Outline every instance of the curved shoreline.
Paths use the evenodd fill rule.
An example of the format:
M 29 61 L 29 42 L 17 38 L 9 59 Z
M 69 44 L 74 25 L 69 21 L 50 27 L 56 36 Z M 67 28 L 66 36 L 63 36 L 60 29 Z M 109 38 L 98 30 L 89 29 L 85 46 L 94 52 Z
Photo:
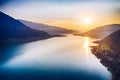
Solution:
M 116 51 L 112 50 L 101 50 L 99 53 L 96 49 L 96 47 L 99 47 L 97 46 L 92 46 L 91 49 L 92 53 L 99 59 L 100 59 L 100 61 L 106 68 L 107 66 L 108 71 L 110 71 L 112 75 L 112 76 L 111 80 L 120 80 L 120 71 L 119 73 L 120 69 L 120 53 Z M 99 49 L 101 49 L 100 46 Z

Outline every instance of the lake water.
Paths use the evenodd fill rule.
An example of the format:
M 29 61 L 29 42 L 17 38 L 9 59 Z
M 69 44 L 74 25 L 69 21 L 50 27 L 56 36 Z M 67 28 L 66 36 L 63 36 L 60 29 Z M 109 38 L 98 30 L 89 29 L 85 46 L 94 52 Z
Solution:
M 68 36 L 70 37 L 57 37 L 44 40 L 37 41 L 19 45 L 15 46 L 12 46 L 7 49 L 7 53 L 10 57 L 11 56 L 5 63 L 0 65 L 0 74 L 1 79 L 8 80 L 109 80 L 111 75 L 110 74 L 108 71 L 99 61 L 91 52 L 88 46 L 91 45 L 92 45 L 92 40 L 86 37 L 72 36 Z

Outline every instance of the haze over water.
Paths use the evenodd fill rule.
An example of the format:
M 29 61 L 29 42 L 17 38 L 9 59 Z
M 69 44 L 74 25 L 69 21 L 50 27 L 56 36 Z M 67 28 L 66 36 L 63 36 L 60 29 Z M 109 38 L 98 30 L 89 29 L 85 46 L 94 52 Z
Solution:
M 74 36 L 74 35 L 82 35 L 85 34 L 85 32 L 90 31 L 98 27 L 103 26 L 104 29 L 107 26 L 111 24 L 111 25 L 119 24 L 120 23 L 120 0 L 0 0 L 1 26 L 0 27 L 0 37 L 2 39 L 3 42 L 1 42 L 2 43 L 2 48 L 0 48 L 1 58 L 0 59 L 2 60 L 0 62 L 4 64 L 0 64 L 0 80 L 110 80 L 111 75 L 109 72 L 91 52 L 90 48 L 88 47 L 95 44 L 92 43 L 93 39 L 91 39 L 87 37 Z M 100 30 L 100 31 L 98 30 L 98 34 L 100 32 L 100 33 L 102 37 L 105 37 L 107 35 L 111 34 L 112 30 L 114 30 L 115 29 L 115 27 L 111 28 L 107 30 L 105 29 L 104 33 L 101 33 L 101 32 L 104 32 Z M 12 42 L 24 42 L 25 41 L 26 43 L 18 44 L 12 44 L 12 45 L 6 46 L 6 44 L 3 44 L 5 39 L 5 43 L 9 43 L 10 40 L 10 44 Z M 67 34 L 67 37 L 60 37 L 60 36 L 64 36 L 64 32 Z M 93 30 L 91 34 L 94 35 L 94 33 L 97 33 L 96 31 L 94 32 Z M 44 40 L 38 40 L 38 37 L 39 39 L 44 39 Z M 26 42 L 29 41 L 29 40 L 34 42 Z M 59 37 L 53 37 L 53 36 L 59 36 Z M 33 40 L 38 40 L 38 41 L 33 41 Z M 26 22 L 27 24 L 23 23 Z M 46 38 L 49 38 L 49 39 L 46 39 Z M 5 59 L 5 62 L 4 62 L 4 59 Z
M 52 38 L 45 40 L 38 41 L 24 44 L 14 51 L 15 53 L 10 52 L 13 54 L 17 54 L 19 55 L 15 56 L 9 60 L 4 64 L 2 66 L 3 68 L 8 69 L 13 69 L 13 72 L 15 69 L 15 71 L 23 69 L 24 72 L 24 69 L 29 69 L 34 71 L 35 70 L 40 71 L 41 69 L 45 70 L 49 70 L 45 73 L 48 73 L 50 69 L 51 70 L 54 71 L 58 71 L 59 74 L 61 72 L 59 71 L 64 71 L 68 70 L 67 72 L 71 71 L 71 70 L 75 72 L 73 73 L 78 73 L 79 75 L 78 77 L 84 76 L 89 78 L 92 73 L 92 79 L 100 80 L 99 79 L 105 80 L 110 78 L 110 74 L 107 70 L 99 61 L 95 56 L 91 54 L 90 50 L 88 47 L 88 43 L 91 44 L 92 44 L 91 42 L 92 40 L 86 37 L 70 36 L 68 37 L 60 37 Z M 72 72 L 70 73 L 66 73 L 65 75 L 71 74 Z M 81 74 L 85 73 L 88 75 L 83 75 Z M 96 77 L 94 76 L 97 75 Z M 88 79 L 83 79 L 86 80 Z

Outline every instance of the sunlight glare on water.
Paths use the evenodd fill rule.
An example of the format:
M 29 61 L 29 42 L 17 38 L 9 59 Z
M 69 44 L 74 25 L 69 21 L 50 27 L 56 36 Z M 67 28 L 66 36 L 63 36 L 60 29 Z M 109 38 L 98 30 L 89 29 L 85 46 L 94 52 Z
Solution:
M 87 37 L 85 37 L 85 43 L 84 48 L 85 46 L 85 51 L 87 59 L 89 58 L 89 38 Z

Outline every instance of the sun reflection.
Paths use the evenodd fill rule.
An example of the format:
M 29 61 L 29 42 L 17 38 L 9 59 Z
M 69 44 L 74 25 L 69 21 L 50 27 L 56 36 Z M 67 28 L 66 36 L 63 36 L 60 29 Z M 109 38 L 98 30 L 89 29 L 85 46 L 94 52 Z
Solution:
M 85 37 L 85 49 L 87 59 L 89 56 L 89 46 L 88 48 L 89 44 L 89 40 L 88 37 Z

